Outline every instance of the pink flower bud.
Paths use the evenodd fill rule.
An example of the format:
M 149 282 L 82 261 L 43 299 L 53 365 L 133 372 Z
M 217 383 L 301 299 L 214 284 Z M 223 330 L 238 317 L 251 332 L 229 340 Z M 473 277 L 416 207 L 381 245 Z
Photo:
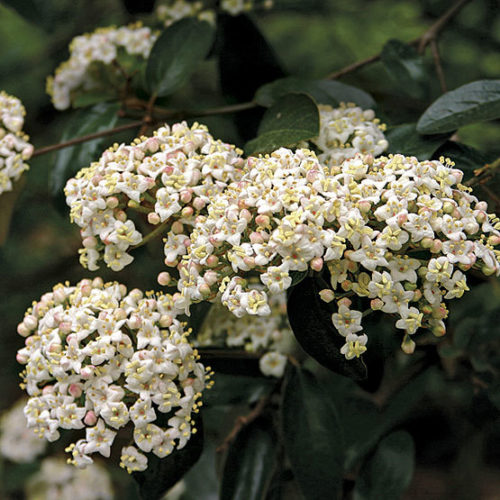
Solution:
M 219 258 L 215 255 L 209 255 L 206 260 L 206 263 L 208 267 L 213 268 L 217 266 L 219 262 Z
M 192 193 L 188 190 L 182 190 L 180 194 L 180 199 L 183 203 L 187 204 L 188 203 L 192 200 Z
M 183 208 L 181 212 L 182 217 L 186 217 L 187 218 L 192 216 L 194 212 L 193 208 L 189 206 L 187 206 Z
M 173 322 L 173 320 L 171 316 L 167 314 L 163 314 L 160 318 L 159 323 L 162 328 L 167 328 L 171 326 Z
M 87 379 L 91 378 L 95 370 L 95 367 L 92 365 L 88 365 L 86 366 L 85 366 L 81 369 L 80 374 L 81 375 L 83 379 Z
M 482 224 L 487 221 L 487 216 L 486 212 L 482 211 L 479 211 L 475 217 L 478 223 Z
M 255 219 L 255 222 L 260 226 L 266 227 L 269 226 L 270 222 L 270 220 L 269 216 L 260 214 L 262 215 L 258 215 Z
M 170 261 L 167 257 L 164 261 L 164 262 L 167 267 L 173 267 L 177 266 L 178 262 L 178 260 L 177 259 L 171 260 Z
M 170 274 L 167 272 L 160 272 L 157 278 L 158 283 L 163 286 L 167 286 L 170 282 L 171 278 Z
M 82 389 L 80 385 L 72 383 L 72 384 L 69 385 L 68 391 L 71 396 L 75 398 L 79 398 L 80 397 L 82 393 Z
M 443 242 L 441 240 L 437 239 L 435 239 L 432 244 L 430 248 L 430 252 L 433 253 L 437 253 L 441 252 L 443 246 Z
M 83 420 L 84 423 L 88 426 L 93 426 L 96 424 L 97 420 L 97 418 L 94 412 L 95 411 L 89 410 L 86 414 Z
M 145 144 L 145 148 L 150 152 L 155 154 L 158 150 L 160 145 L 159 139 L 156 137 L 151 137 L 149 138 L 148 138 Z
M 179 221 L 175 221 L 172 225 L 172 232 L 175 234 L 182 234 L 184 228 L 183 224 Z
M 102 289 L 104 285 L 102 278 L 98 277 L 97 277 L 93 279 L 92 284 L 93 287 L 96 288 Z
M 451 214 L 455 209 L 456 208 L 455 204 L 449 201 L 445 201 L 442 208 L 443 212 L 447 214 Z
M 115 217 L 118 221 L 123 222 L 124 222 L 127 220 L 127 216 L 126 214 L 123 210 L 119 210 L 115 212 Z
M 312 269 L 317 272 L 321 271 L 324 263 L 322 258 L 320 257 L 317 257 L 313 258 L 310 264 L 311 269 Z
M 431 248 L 432 245 L 434 241 L 432 238 L 428 237 L 424 237 L 421 241 L 420 243 L 423 248 L 427 249 Z
M 487 202 L 483 201 L 479 201 L 475 206 L 475 210 L 477 210 L 487 212 L 488 208 L 488 206 Z
M 83 246 L 83 247 L 93 249 L 91 248 L 95 248 L 97 245 L 97 240 L 94 236 L 91 236 L 84 238 L 82 242 Z
M 17 329 L 18 334 L 24 337 L 28 337 L 30 335 L 30 331 L 23 322 L 22 322 L 18 324 Z
M 199 287 L 199 292 L 205 297 L 209 296 L 211 294 L 211 290 L 209 285 L 206 283 L 202 283 Z
M 161 219 L 159 215 L 155 212 L 150 212 L 147 216 L 148 223 L 152 225 L 156 225 L 160 223 Z
M 106 206 L 111 209 L 112 209 L 116 208 L 119 204 L 119 201 L 117 197 L 113 196 L 110 197 L 106 199 Z
M 252 216 L 251 212 L 247 209 L 245 208 L 240 211 L 240 218 L 242 218 L 249 222 L 252 220 Z
M 408 219 L 408 217 L 406 213 L 402 213 L 397 216 L 397 224 L 400 226 L 405 223 Z
M 352 305 L 352 301 L 347 297 L 344 297 L 337 301 L 337 303 L 339 307 L 343 305 L 344 306 L 348 308 Z
M 352 282 L 348 280 L 344 280 L 341 284 L 341 288 L 346 292 L 351 290 L 352 286 Z
M 264 238 L 262 237 L 261 233 L 257 232 L 252 232 L 250 235 L 250 240 L 252 244 L 261 244 L 264 242 Z
M 38 321 L 36 317 L 32 315 L 27 315 L 24 319 L 24 321 L 23 321 L 25 325 L 29 330 L 33 330 L 37 327 L 38 323 Z
M 21 364 L 26 364 L 28 361 L 28 357 L 26 354 L 22 354 L 18 352 L 16 355 L 16 361 Z
M 405 335 L 405 336 L 401 345 L 401 349 L 407 354 L 411 354 L 414 352 L 416 344 L 415 343 L 409 336 L 410 335 Z
M 330 289 L 324 289 L 319 292 L 319 293 L 321 300 L 322 300 L 327 303 L 328 303 L 334 300 L 335 296 L 334 291 Z
M 53 385 L 46 385 L 42 390 L 42 394 L 45 395 L 53 394 L 55 392 L 54 387 Z
M 196 210 L 200 211 L 201 210 L 206 206 L 206 202 L 201 198 L 200 197 L 196 197 L 193 202 L 193 206 Z
M 357 206 L 360 211 L 361 212 L 366 214 L 367 213 L 371 210 L 371 204 L 369 201 L 365 200 L 360 200 L 362 201 L 359 201 Z
M 218 280 L 218 274 L 214 271 L 208 271 L 204 274 L 203 278 L 206 283 L 210 286 L 214 285 Z
M 370 301 L 370 308 L 375 311 L 378 310 L 382 309 L 383 306 L 384 308 L 384 302 L 379 298 L 375 298 Z

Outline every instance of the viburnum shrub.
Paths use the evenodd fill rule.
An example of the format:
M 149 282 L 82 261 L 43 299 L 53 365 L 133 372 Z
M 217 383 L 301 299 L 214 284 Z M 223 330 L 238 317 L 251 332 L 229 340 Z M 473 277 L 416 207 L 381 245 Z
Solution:
M 24 132 L 25 108 L 18 98 L 0 91 L 0 235 L 6 233 L 19 181 L 30 158 L 51 153 L 49 181 L 56 203 L 65 197 L 65 215 L 81 233 L 67 245 L 53 243 L 93 275 L 83 278 L 65 262 L 35 275 L 29 293 L 61 280 L 27 308 L 16 330 L 25 343 L 16 350 L 24 396 L 0 417 L 0 454 L 8 469 L 40 459 L 40 469 L 12 497 L 60 499 L 134 497 L 128 490 L 132 475 L 142 499 L 161 499 L 173 486 L 188 498 L 263 499 L 302 495 L 306 498 L 400 498 L 410 483 L 415 462 L 413 436 L 402 430 L 421 400 L 433 405 L 436 392 L 457 379 L 462 385 L 446 393 L 482 397 L 479 408 L 499 408 L 500 338 L 491 319 L 498 315 L 500 221 L 494 181 L 500 160 L 461 143 L 462 126 L 500 118 L 500 80 L 477 80 L 448 92 L 436 40 L 466 2 L 459 0 L 412 44 L 389 39 L 380 54 L 318 79 L 288 76 L 254 21 L 262 13 L 272 23 L 280 8 L 267 1 L 235 0 L 209 1 L 162 0 L 136 3 L 124 0 L 128 20 L 75 35 L 46 84 L 52 106 L 32 118 L 41 122 L 66 109 L 55 122 L 65 129 L 60 143 L 34 149 Z M 379 59 L 391 79 L 374 86 L 360 77 L 358 85 L 375 89 L 377 100 L 360 88 L 340 82 L 339 78 Z M 20 198 L 19 221 L 41 217 L 32 210 L 36 180 Z M 46 227 L 34 236 L 24 235 L 36 259 L 38 242 L 57 238 Z M 113 485 L 105 469 L 111 463 L 127 471 Z M 437 79 L 430 73 L 424 53 L 431 46 Z

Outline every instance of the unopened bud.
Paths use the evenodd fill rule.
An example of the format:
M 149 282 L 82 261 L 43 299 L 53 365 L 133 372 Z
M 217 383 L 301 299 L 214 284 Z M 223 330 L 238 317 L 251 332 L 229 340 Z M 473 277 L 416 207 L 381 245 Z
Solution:
M 443 242 L 441 240 L 437 239 L 435 239 L 432 244 L 430 248 L 430 252 L 433 253 L 437 253 L 441 252 L 443 246 Z
M 217 266 L 219 262 L 219 258 L 215 255 L 211 255 L 207 257 L 206 262 L 207 266 L 211 268 L 213 268 Z
M 329 303 L 333 301 L 335 297 L 335 294 L 333 290 L 329 289 L 324 289 L 320 291 L 319 290 L 320 299 L 327 303 Z
M 173 320 L 171 316 L 167 314 L 165 314 L 160 317 L 159 323 L 162 328 L 167 328 L 171 326 L 173 322 Z
M 158 283 L 163 286 L 167 286 L 170 282 L 171 281 L 171 277 L 169 273 L 167 272 L 160 272 L 157 278 Z
M 344 280 L 341 284 L 341 288 L 346 292 L 351 290 L 352 286 L 352 282 L 348 280 Z
M 409 335 L 405 335 L 405 336 L 401 345 L 401 349 L 407 354 L 412 354 L 414 351 L 416 346 L 415 342 L 411 339 Z
M 161 220 L 160 216 L 155 212 L 151 212 L 147 215 L 147 219 L 150 224 L 155 225 L 159 224 Z
M 184 217 L 188 218 L 192 216 L 194 212 L 193 208 L 189 206 L 187 206 L 183 208 L 181 212 L 182 217 Z
M 344 306 L 348 308 L 352 305 L 352 301 L 347 297 L 344 297 L 337 301 L 337 303 L 339 307 L 343 305 Z
M 314 271 L 318 272 L 322 270 L 324 262 L 322 258 L 320 257 L 317 257 L 313 258 L 310 264 L 310 266 Z
M 18 334 L 24 337 L 28 337 L 30 335 L 30 331 L 23 322 L 22 322 L 18 324 L 17 329 Z
M 182 234 L 184 229 L 183 223 L 179 221 L 175 221 L 172 225 L 172 232 L 175 234 Z
M 97 418 L 94 412 L 95 411 L 89 410 L 86 414 L 83 420 L 84 423 L 88 426 L 93 426 L 96 424 L 97 420 Z
M 75 398 L 76 398 L 80 397 L 82 393 L 82 389 L 80 385 L 76 384 L 72 383 L 74 384 L 70 384 L 68 390 L 69 394 Z
M 188 190 L 182 190 L 180 194 L 180 199 L 183 203 L 187 204 L 188 203 L 192 200 L 192 193 Z
M 381 310 L 384 306 L 384 302 L 379 298 L 375 298 L 370 301 L 370 306 L 372 310 Z

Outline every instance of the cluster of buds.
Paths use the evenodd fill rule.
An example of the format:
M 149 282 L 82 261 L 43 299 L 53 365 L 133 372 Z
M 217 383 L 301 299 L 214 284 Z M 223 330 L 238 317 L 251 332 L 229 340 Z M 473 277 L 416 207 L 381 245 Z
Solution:
M 29 165 L 25 162 L 30 158 L 33 153 L 34 148 L 29 142 L 29 137 L 21 131 L 24 123 L 25 109 L 19 99 L 0 90 L 0 193 L 13 190 L 13 182 L 17 181 L 23 172 L 29 169 Z
M 75 37 L 69 46 L 70 58 L 57 68 L 55 74 L 47 79 L 47 92 L 51 97 L 54 107 L 60 111 L 70 107 L 76 95 L 102 87 L 102 65 L 104 65 L 110 82 L 115 74 L 117 82 L 123 80 L 122 72 L 123 68 L 116 62 L 121 53 L 143 59 L 147 58 L 157 37 L 156 33 L 138 23 L 118 28 L 114 27 L 99 28 L 93 32 Z
M 352 103 L 341 103 L 339 107 L 333 108 L 328 105 L 319 105 L 320 121 L 320 131 L 319 136 L 310 142 L 318 149 L 318 158 L 322 164 L 329 166 L 338 165 L 343 161 L 352 157 L 357 153 L 368 154 L 379 156 L 387 149 L 388 143 L 383 133 L 386 129 L 385 124 L 381 124 L 379 119 L 375 117 L 374 110 L 364 110 Z
M 70 179 L 65 187 L 66 199 L 71 209 L 71 219 L 80 226 L 84 247 L 81 251 L 81 263 L 90 270 L 98 270 L 98 260 L 102 258 L 111 269 L 118 271 L 133 261 L 133 256 L 127 252 L 128 248 L 143 244 L 150 238 L 159 234 L 165 234 L 165 246 L 166 266 L 176 266 L 179 257 L 186 254 L 191 227 L 202 213 L 206 212 L 206 204 L 229 183 L 237 180 L 241 172 L 240 165 L 244 163 L 240 156 L 241 152 L 235 147 L 213 139 L 206 127 L 196 123 L 190 127 L 184 122 L 170 126 L 166 125 L 155 132 L 153 137 L 139 137 L 130 145 L 116 145 L 107 150 L 98 161 L 80 171 L 75 179 Z M 137 229 L 134 219 L 145 227 L 149 235 L 145 236 Z M 168 283 L 168 274 L 164 273 L 158 278 L 163 285 Z
M 249 315 L 238 318 L 219 304 L 214 304 L 204 321 L 202 329 L 197 338 L 197 345 L 202 346 L 219 346 L 244 348 L 247 352 L 260 353 L 259 367 L 262 373 L 267 376 L 279 377 L 283 376 L 288 354 L 293 353 L 296 347 L 296 343 L 288 321 L 286 309 L 286 295 L 282 293 L 269 297 L 270 311 L 270 317 L 253 316 Z M 258 285 L 253 286 L 258 289 Z
M 122 449 L 121 465 L 130 472 L 147 469 L 147 458 L 144 452 L 164 457 L 177 448 L 183 448 L 195 430 L 193 416 L 200 409 L 202 392 L 210 383 L 204 366 L 198 362 L 199 356 L 187 340 L 188 332 L 175 316 L 177 311 L 174 296 L 144 293 L 136 289 L 128 293 L 125 286 L 114 282 L 104 284 L 100 278 L 80 281 L 76 286 L 58 284 L 30 308 L 17 332 L 26 338 L 25 347 L 18 351 L 17 360 L 26 367 L 21 374 L 23 387 L 30 397 L 24 410 L 28 425 L 40 436 L 52 441 L 59 439 L 59 429 L 85 429 L 85 437 L 67 447 L 72 457 L 68 461 L 81 468 L 93 462 L 90 455 L 97 452 L 108 458 L 115 438 L 120 429 L 133 434 L 133 444 Z
M 0 455 L 9 460 L 16 463 L 29 463 L 34 461 L 37 456 L 45 452 L 47 445 L 47 441 L 41 439 L 34 433 L 32 429 L 28 429 L 26 419 L 24 415 L 24 410 L 27 400 L 23 398 L 16 402 L 13 406 L 4 412 L 0 418 Z
M 114 497 L 111 479 L 107 471 L 103 466 L 96 463 L 84 469 L 77 469 L 67 464 L 63 458 L 45 458 L 41 463 L 40 469 L 34 476 L 30 477 L 26 485 L 25 490 L 27 500 L 89 500 L 112 500 Z
M 322 271 L 326 262 L 331 276 L 331 289 L 322 290 L 322 299 L 328 301 L 338 300 L 338 311 L 332 315 L 333 324 L 346 341 L 342 351 L 349 360 L 366 350 L 367 336 L 362 333 L 361 319 L 370 309 L 396 315 L 396 327 L 404 330 L 403 350 L 410 352 L 415 348 L 410 337 L 421 327 L 431 329 L 436 336 L 445 334 L 446 300 L 461 297 L 467 289 L 465 272 L 473 268 L 486 275 L 500 274 L 499 253 L 493 248 L 500 243 L 500 223 L 494 214 L 487 215 L 487 204 L 477 199 L 461 182 L 463 175 L 449 160 L 419 162 L 415 157 L 392 155 L 375 159 L 370 155 L 359 154 L 338 166 L 324 167 L 310 150 L 291 151 L 283 148 L 269 155 L 248 159 L 243 178 L 212 199 L 206 217 L 200 217 L 192 231 L 189 249 L 179 266 L 180 276 L 178 287 L 182 295 L 179 304 L 187 308 L 192 301 L 218 299 L 238 318 L 246 314 L 267 316 L 270 312 L 268 294 L 281 293 L 292 285 L 292 271 Z M 256 272 L 266 288 L 262 291 L 249 288 L 247 277 Z M 358 310 L 351 309 L 354 299 Z
M 212 24 L 215 23 L 216 13 L 214 9 L 210 7 L 213 2 L 202 0 L 193 2 L 186 0 L 163 0 L 156 9 L 156 15 L 159 21 L 166 26 L 168 26 L 181 19 L 188 17 L 197 17 L 201 20 L 204 20 Z M 272 7 L 272 0 L 221 0 L 218 7 L 219 11 L 235 16 L 258 8 L 263 8 L 268 9 Z

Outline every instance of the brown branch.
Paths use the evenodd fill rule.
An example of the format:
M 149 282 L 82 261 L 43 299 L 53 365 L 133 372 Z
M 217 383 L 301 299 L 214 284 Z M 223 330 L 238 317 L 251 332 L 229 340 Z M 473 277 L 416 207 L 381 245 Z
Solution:
M 434 40 L 436 40 L 439 34 L 452 17 L 470 0 L 459 0 L 449 9 L 430 27 L 419 37 L 409 42 L 409 45 L 417 45 L 420 53 L 423 53 L 428 45 Z M 381 54 L 377 54 L 362 60 L 351 64 L 326 76 L 325 79 L 337 79 L 345 75 L 353 72 L 372 63 L 376 62 L 380 60 Z
M 447 92 L 447 87 L 444 72 L 443 70 L 437 42 L 434 38 L 430 43 L 430 45 L 434 61 L 436 71 L 440 85 L 442 93 Z
M 32 157 L 38 156 L 62 149 L 69 147 L 95 139 L 116 134 L 120 132 L 141 126 L 145 120 L 141 120 L 122 125 L 117 127 L 90 134 L 72 139 L 64 142 L 36 149 L 33 154 Z
M 261 398 L 258 402 L 255 407 L 251 412 L 244 416 L 238 416 L 233 427 L 229 434 L 226 436 L 223 442 L 216 450 L 217 453 L 222 453 L 226 451 L 234 440 L 239 432 L 246 426 L 252 422 L 261 415 L 270 400 L 270 394 Z

